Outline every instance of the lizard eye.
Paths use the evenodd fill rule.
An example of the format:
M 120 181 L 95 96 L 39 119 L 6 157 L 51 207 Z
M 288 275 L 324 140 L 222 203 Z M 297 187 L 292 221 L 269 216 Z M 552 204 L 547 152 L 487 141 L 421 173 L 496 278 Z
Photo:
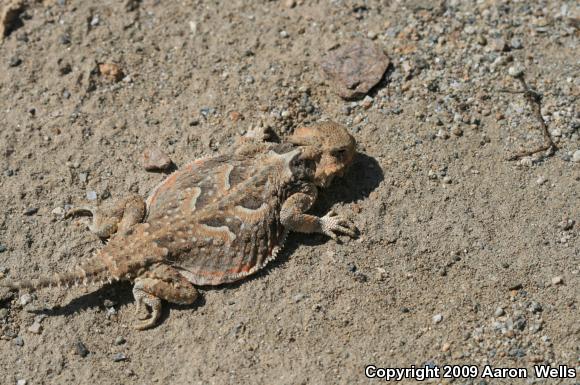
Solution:
M 332 152 L 331 155 L 338 159 L 344 159 L 347 153 L 346 149 L 340 149 Z

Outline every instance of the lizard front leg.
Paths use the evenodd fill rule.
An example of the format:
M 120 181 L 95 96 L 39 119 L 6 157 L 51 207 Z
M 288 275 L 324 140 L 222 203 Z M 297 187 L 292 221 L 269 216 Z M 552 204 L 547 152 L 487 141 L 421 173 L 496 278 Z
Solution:
M 88 214 L 92 216 L 92 221 L 88 229 L 103 239 L 107 239 L 117 232 L 124 233 L 132 226 L 143 221 L 146 211 L 146 204 L 142 197 L 134 194 L 117 202 L 110 206 L 100 207 L 82 206 L 71 209 L 66 213 L 65 217 L 70 217 L 78 215 Z
M 317 196 L 317 191 L 315 186 L 310 186 L 302 192 L 298 192 L 290 196 L 282 205 L 280 216 L 280 220 L 282 225 L 291 231 L 306 233 L 319 233 L 324 234 L 336 240 L 337 238 L 337 233 L 342 233 L 354 238 L 356 235 L 356 227 L 347 219 L 337 215 L 332 211 L 322 217 L 311 215 L 306 213 L 312 206 Z

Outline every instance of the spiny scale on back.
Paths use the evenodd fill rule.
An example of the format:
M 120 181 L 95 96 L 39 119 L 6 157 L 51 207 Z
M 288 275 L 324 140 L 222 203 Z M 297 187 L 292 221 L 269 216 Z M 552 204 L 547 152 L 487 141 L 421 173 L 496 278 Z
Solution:
M 81 207 L 72 213 L 89 212 L 93 215 L 92 231 L 110 240 L 103 248 L 74 271 L 52 277 L 18 281 L 0 281 L 0 285 L 14 289 L 35 289 L 55 285 L 117 280 L 129 280 L 135 283 L 133 291 L 139 309 L 142 303 L 151 309 L 150 318 L 136 326 L 141 330 L 155 325 L 160 315 L 161 299 L 184 304 L 193 303 L 199 294 L 192 285 L 217 285 L 238 280 L 257 271 L 275 257 L 282 246 L 288 231 L 317 232 L 336 238 L 336 232 L 354 236 L 355 228 L 348 220 L 332 214 L 317 217 L 306 213 L 316 199 L 318 187 L 325 187 L 351 163 L 355 153 L 355 142 L 345 128 L 335 123 L 327 122 L 308 127 L 301 127 L 283 144 L 265 142 L 253 132 L 240 140 L 232 153 L 195 160 L 169 176 L 153 190 L 145 202 L 139 197 L 132 196 L 121 202 L 107 215 L 97 209 Z

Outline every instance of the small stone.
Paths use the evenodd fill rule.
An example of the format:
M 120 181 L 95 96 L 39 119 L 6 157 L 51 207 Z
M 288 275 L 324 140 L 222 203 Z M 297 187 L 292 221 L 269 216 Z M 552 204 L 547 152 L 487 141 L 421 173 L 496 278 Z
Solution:
M 436 137 L 441 138 L 439 139 L 444 139 L 444 140 L 449 138 L 449 136 L 448 132 L 444 129 L 439 129 L 436 135 Z
M 98 26 L 100 22 L 100 18 L 99 15 L 94 15 L 90 21 L 90 25 L 93 27 Z
M 516 78 L 523 76 L 525 70 L 523 66 L 519 64 L 515 64 L 517 65 L 510 66 L 508 70 L 508 74 L 513 77 Z
M 509 282 L 507 285 L 508 290 L 519 290 L 523 288 L 523 286 L 520 282 L 514 281 L 516 282 Z
M 9 313 L 7 308 L 0 308 L 0 320 L 3 320 L 7 318 Z
M 114 342 L 115 345 L 121 345 L 125 343 L 126 341 L 126 339 L 125 338 L 121 336 L 117 336 Z
M 523 42 L 521 38 L 517 37 L 513 37 L 510 42 L 510 47 L 513 49 L 522 49 L 523 47 Z
M 548 179 L 543 176 L 539 176 L 536 181 L 536 184 L 541 185 L 543 185 L 547 180 Z
M 0 253 L 2 253 L 6 251 L 7 249 L 5 245 L 1 244 L 0 245 Z
M 21 347 L 24 346 L 24 341 L 22 337 L 21 336 L 17 336 L 14 340 L 14 344 L 17 346 Z
M 74 346 L 75 346 L 75 353 L 80 356 L 84 358 L 85 357 L 89 354 L 89 350 L 86 347 L 81 341 L 77 341 Z
M 51 215 L 52 214 L 56 216 L 63 216 L 65 213 L 64 208 L 60 207 L 56 207 L 51 211 Z
M 443 352 L 447 352 L 450 349 L 451 345 L 450 343 L 444 343 L 441 348 L 442 353 Z
M 331 81 L 334 88 L 340 97 L 347 100 L 360 99 L 370 91 L 382 78 L 391 61 L 385 54 L 380 46 L 369 40 L 365 39 L 361 39 L 347 44 L 336 50 L 332 51 L 324 58 L 320 64 L 326 78 Z
M 503 308 L 501 307 L 497 307 L 494 313 L 495 316 L 498 317 L 505 315 L 505 312 Z
M 124 73 L 119 65 L 112 63 L 103 63 L 98 65 L 99 73 L 106 79 L 110 81 L 118 82 L 124 77 Z
M 38 208 L 36 207 L 31 207 L 33 208 L 28 208 L 24 211 L 24 215 L 30 216 L 36 214 L 38 212 Z
M 27 293 L 24 293 L 19 299 L 19 303 L 21 306 L 25 306 L 30 303 L 31 303 L 33 299 L 31 295 Z
M 572 161 L 575 162 L 580 162 L 580 149 L 575 151 L 572 157 Z
M 39 323 L 35 321 L 28 329 L 28 331 L 34 334 L 40 334 L 42 329 L 42 325 Z
M 558 285 L 563 284 L 564 281 L 562 276 L 556 276 L 551 279 L 552 285 Z
M 67 45 L 71 43 L 70 36 L 68 34 L 64 34 L 59 37 L 59 43 L 63 45 Z
M 457 125 L 453 127 L 451 131 L 454 136 L 459 137 L 463 135 L 463 131 L 461 127 Z
M 534 301 L 533 300 L 530 304 L 528 309 L 533 313 L 537 313 L 542 311 L 542 306 L 538 303 Z
M 362 101 L 360 102 L 361 106 L 365 109 L 369 109 L 372 105 L 374 100 L 373 98 L 367 95 L 366 95 Z
M 115 302 L 109 299 L 105 299 L 103 302 L 103 306 L 107 307 L 105 308 L 110 308 L 115 306 L 116 304 Z
M 575 221 L 569 218 L 565 217 L 558 225 L 558 227 L 565 231 L 572 229 L 575 223 Z
M 279 32 L 280 36 L 280 37 L 284 38 L 288 38 L 289 37 L 289 33 L 287 31 L 283 30 Z
M 301 300 L 305 298 L 305 295 L 301 293 L 298 293 L 292 297 L 293 302 L 296 303 L 300 302 Z
M 406 307 L 401 307 L 400 310 L 402 313 L 409 313 L 410 311 L 410 309 Z
M 232 111 L 229 113 L 230 119 L 232 122 L 236 122 L 243 119 L 243 115 L 239 112 L 235 111 Z
M 27 385 L 27 380 L 25 379 L 18 379 L 16 385 Z
M 294 8 L 296 5 L 296 0 L 286 0 L 285 2 L 285 6 L 288 8 Z
M 84 172 L 80 173 L 79 174 L 79 181 L 82 183 L 86 183 L 88 178 L 88 173 Z
M 442 182 L 443 180 L 443 183 L 447 184 L 451 184 L 452 182 L 452 178 L 448 176 L 444 176 L 446 177 L 443 177 Z
M 20 58 L 16 57 L 12 57 L 9 61 L 9 67 L 15 67 L 19 66 L 22 62 L 22 60 Z
M 520 348 L 514 348 L 508 351 L 508 356 L 512 357 L 521 358 L 525 356 L 526 356 L 526 351 Z
M 90 201 L 95 201 L 97 198 L 97 194 L 96 192 L 91 190 L 92 191 L 87 191 L 86 195 L 86 199 Z
M 142 162 L 144 169 L 148 171 L 167 170 L 172 164 L 172 160 L 164 152 L 157 148 L 147 148 L 143 153 L 142 158 Z
M 509 48 L 505 40 L 500 38 L 498 39 L 492 39 L 490 43 L 490 48 L 495 51 L 500 52 L 507 51 Z
M 377 33 L 373 31 L 369 31 L 367 34 L 367 37 L 372 40 L 376 39 L 377 37 Z
M 433 324 L 437 324 L 441 322 L 443 319 L 443 315 L 441 314 L 437 314 L 432 317 Z
M 71 93 L 67 90 L 64 90 L 63 93 L 63 98 L 68 99 L 71 97 Z
M 116 353 L 113 357 L 113 361 L 116 362 L 122 362 L 127 360 L 127 358 L 125 354 L 123 353 Z

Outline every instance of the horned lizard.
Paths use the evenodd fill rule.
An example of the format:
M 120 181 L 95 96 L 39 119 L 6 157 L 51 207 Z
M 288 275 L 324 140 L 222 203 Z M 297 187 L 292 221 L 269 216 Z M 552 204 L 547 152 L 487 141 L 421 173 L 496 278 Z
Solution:
M 143 315 L 135 327 L 142 330 L 155 326 L 161 314 L 161 299 L 178 304 L 192 304 L 199 295 L 194 285 L 217 285 L 237 281 L 261 269 L 278 254 L 289 231 L 325 234 L 335 239 L 339 233 L 355 236 L 356 228 L 350 221 L 331 212 L 322 217 L 307 214 L 317 197 L 318 188 L 328 186 L 335 176 L 341 176 L 355 157 L 355 141 L 345 128 L 335 123 L 327 122 L 299 128 L 282 143 L 266 142 L 264 130 L 255 130 L 238 140 L 238 144 L 231 153 L 195 160 L 171 174 L 151 192 L 146 201 L 134 195 L 123 200 L 110 210 L 99 207 L 80 207 L 70 211 L 68 216 L 86 212 L 92 215 L 90 230 L 103 238 L 110 238 L 106 245 L 74 271 L 36 279 L 17 281 L 0 281 L 0 286 L 16 289 L 39 289 L 45 287 L 126 279 L 132 282 L 137 313 Z M 146 312 L 141 311 L 144 305 L 148 308 Z

